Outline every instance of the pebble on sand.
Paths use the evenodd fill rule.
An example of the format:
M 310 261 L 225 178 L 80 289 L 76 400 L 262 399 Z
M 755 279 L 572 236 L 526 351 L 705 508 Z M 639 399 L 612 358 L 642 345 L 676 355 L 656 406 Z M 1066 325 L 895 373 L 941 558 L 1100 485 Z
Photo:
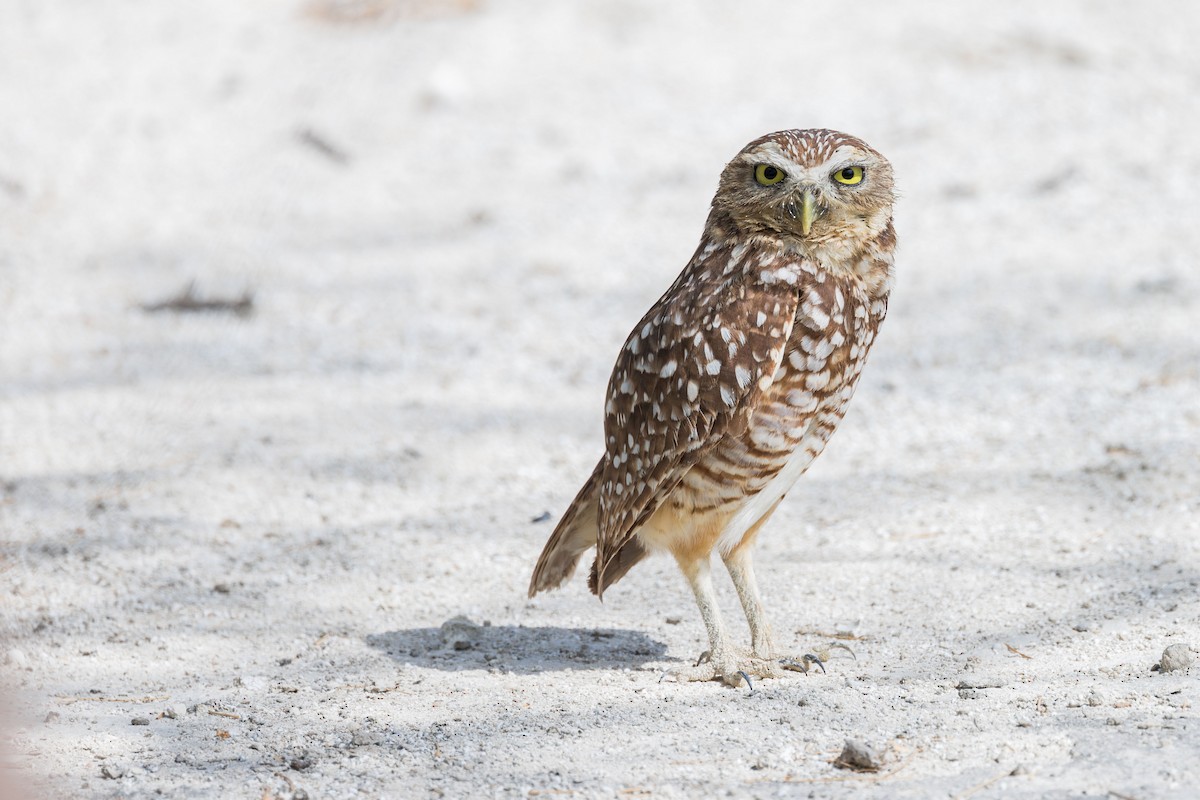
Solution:
M 441 625 L 441 635 L 443 643 L 446 647 L 456 650 L 467 650 L 475 647 L 481 637 L 481 626 L 464 616 L 460 615 L 452 618 Z
M 874 772 L 881 768 L 883 761 L 883 754 L 879 749 L 858 740 L 847 739 L 841 753 L 833 763 L 835 767 L 857 771 Z
M 103 778 L 116 780 L 124 777 L 127 771 L 125 767 L 117 764 L 107 763 L 102 766 L 100 771 Z
M 1169 646 L 1163 651 L 1158 667 L 1163 672 L 1171 672 L 1185 670 L 1194 663 L 1194 656 L 1191 648 L 1186 644 L 1177 643 Z

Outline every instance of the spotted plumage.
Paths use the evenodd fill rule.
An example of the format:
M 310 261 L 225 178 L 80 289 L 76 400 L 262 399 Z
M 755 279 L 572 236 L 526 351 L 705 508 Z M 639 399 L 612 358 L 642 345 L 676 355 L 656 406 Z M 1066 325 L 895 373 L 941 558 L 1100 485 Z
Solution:
M 605 409 L 605 453 L 548 541 L 534 572 L 529 594 L 556 587 L 571 575 L 583 551 L 596 547 L 589 585 L 598 596 L 652 550 L 672 552 L 695 592 L 710 638 L 710 662 L 680 675 L 685 678 L 717 678 L 736 684 L 742 674 L 774 675 L 778 659 L 752 574 L 749 544 L 778 503 L 823 448 L 841 420 L 887 306 L 893 271 L 892 170 L 886 159 L 857 138 L 828 130 L 791 130 L 767 135 L 750 143 L 725 167 L 698 250 L 674 283 L 634 327 L 619 354 L 608 387 Z M 712 592 L 709 565 L 713 549 L 723 556 L 751 625 L 752 651 L 746 654 L 730 646 Z

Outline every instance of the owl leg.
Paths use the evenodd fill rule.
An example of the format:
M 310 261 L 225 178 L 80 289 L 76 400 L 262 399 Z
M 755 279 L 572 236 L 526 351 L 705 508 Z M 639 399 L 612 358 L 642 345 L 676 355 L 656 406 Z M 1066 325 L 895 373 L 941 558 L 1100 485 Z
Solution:
M 739 547 L 730 553 L 722 556 L 740 600 L 750 629 L 752 650 L 755 656 L 762 659 L 770 659 L 775 656 L 776 650 L 770 625 L 766 616 L 752 566 L 752 552 L 750 547 Z
M 779 505 L 778 500 L 746 533 L 736 547 L 728 553 L 723 553 L 722 557 L 740 599 L 750 630 L 753 655 L 757 659 L 773 666 L 772 676 L 780 674 L 775 664 L 785 670 L 807 672 L 814 664 L 824 671 L 823 658 L 808 653 L 798 657 L 781 657 L 776 649 L 771 628 L 763 605 L 752 565 L 752 546 L 759 530 Z
M 716 595 L 711 576 L 711 561 L 707 555 L 698 559 L 685 559 L 677 555 L 677 560 L 691 587 L 707 631 L 709 640 L 709 649 L 694 666 L 673 670 L 667 673 L 677 681 L 700 681 L 719 680 L 730 686 L 737 686 L 750 677 L 775 677 L 779 671 L 772 662 L 755 657 L 731 645 L 716 600 Z
M 782 669 L 807 673 L 814 664 L 825 672 L 823 660 L 816 655 L 808 654 L 797 657 L 780 657 L 776 650 L 770 626 L 766 616 L 752 568 L 751 548 L 741 547 L 728 554 L 722 556 L 740 599 L 750 628 L 753 655 L 767 663 L 780 665 Z
M 716 596 L 711 576 L 711 560 L 707 557 L 686 563 L 680 561 L 680 567 L 688 581 L 693 593 L 707 632 L 709 641 L 709 649 L 706 654 L 707 658 L 702 656 L 701 662 L 714 663 L 731 650 L 729 641 L 721 613 L 716 601 Z
M 722 557 L 738 595 L 750 628 L 752 652 L 759 658 L 772 660 L 777 654 L 770 625 L 766 616 L 752 566 L 753 545 L 761 528 L 772 515 L 782 500 L 781 496 L 754 524 L 750 526 L 735 547 L 727 553 L 722 553 Z

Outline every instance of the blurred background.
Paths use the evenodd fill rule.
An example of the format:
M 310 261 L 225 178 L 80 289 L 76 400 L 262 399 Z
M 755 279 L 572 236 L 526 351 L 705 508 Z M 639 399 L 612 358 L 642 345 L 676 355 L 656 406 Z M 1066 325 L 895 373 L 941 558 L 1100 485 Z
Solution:
M 1173 2 L 837 3 L 436 0 L 139 1 L 6 0 L 0 7 L 0 550 L 6 664 L 28 698 L 73 694 L 124 675 L 131 693 L 200 693 L 250 668 L 271 675 L 278 658 L 332 630 L 362 646 L 364 632 L 430 627 L 459 612 L 503 621 L 642 628 L 685 652 L 700 633 L 672 564 L 649 563 L 625 602 L 593 603 L 579 580 L 566 593 L 526 605 L 523 586 L 542 541 L 600 453 L 601 393 L 620 341 L 693 253 L 721 167 L 751 138 L 786 127 L 829 127 L 857 134 L 892 159 L 898 178 L 899 276 L 889 319 L 843 430 L 776 526 L 806 534 L 763 543 L 792 565 L 765 579 L 776 597 L 815 558 L 838 590 L 787 611 L 819 621 L 854 618 L 868 591 L 897 584 L 896 624 L 919 617 L 946 638 L 954 592 L 1027 590 L 1076 611 L 1082 595 L 1119 597 L 1166 563 L 1180 565 L 1179 594 L 1195 574 L 1200 363 L 1197 249 L 1200 245 L 1200 54 L 1195 10 Z M 38 741 L 43 764 L 92 771 L 70 753 L 105 722 L 78 711 L 70 733 Z M 1049 590 L 1036 571 L 999 578 L 994 571 L 1037 562 L 1068 570 L 1073 584 Z M 664 631 L 646 606 L 677 609 L 689 624 Z M 1015 599 L 995 624 L 1032 625 Z M 376 652 L 341 654 L 368 673 Z M 943 580 L 946 562 L 964 566 L 954 583 Z M 133 748 L 114 727 L 113 752 Z

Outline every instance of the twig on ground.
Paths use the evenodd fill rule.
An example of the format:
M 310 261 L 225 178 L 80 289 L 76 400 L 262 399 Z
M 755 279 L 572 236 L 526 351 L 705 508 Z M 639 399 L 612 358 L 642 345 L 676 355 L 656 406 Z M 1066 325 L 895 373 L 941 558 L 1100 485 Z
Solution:
M 202 312 L 231 312 L 239 316 L 247 316 L 252 313 L 254 305 L 254 294 L 247 288 L 239 297 L 213 298 L 202 298 L 197 295 L 195 288 L 195 280 L 189 282 L 179 294 L 172 298 L 155 303 L 141 304 L 142 310 L 149 313 L 168 311 L 181 313 Z
M 953 796 L 952 800 L 964 800 L 989 787 L 993 784 L 1005 777 L 1012 775 L 1012 769 L 1008 769 L 960 793 Z
M 310 128 L 303 128 L 297 132 L 297 139 L 303 144 L 336 164 L 343 166 L 349 164 L 350 158 L 346 152 L 332 143 L 322 135 Z
M 291 779 L 285 774 L 278 772 L 274 772 L 273 775 L 286 783 L 289 793 L 294 793 L 295 789 L 295 785 Z
M 831 632 L 818 630 L 802 629 L 796 631 L 796 635 L 803 636 L 812 636 L 850 641 L 859 641 L 868 639 L 869 637 L 859 635 L 849 632 Z
M 119 697 L 115 698 L 92 696 L 59 696 L 55 698 L 60 702 L 69 705 L 80 701 L 97 702 L 126 703 L 148 703 L 165 701 L 169 699 L 169 696 L 150 696 L 138 698 Z
M 1032 660 L 1033 657 L 1026 654 L 1016 648 L 1010 644 L 1005 643 L 1007 650 L 1023 658 Z

